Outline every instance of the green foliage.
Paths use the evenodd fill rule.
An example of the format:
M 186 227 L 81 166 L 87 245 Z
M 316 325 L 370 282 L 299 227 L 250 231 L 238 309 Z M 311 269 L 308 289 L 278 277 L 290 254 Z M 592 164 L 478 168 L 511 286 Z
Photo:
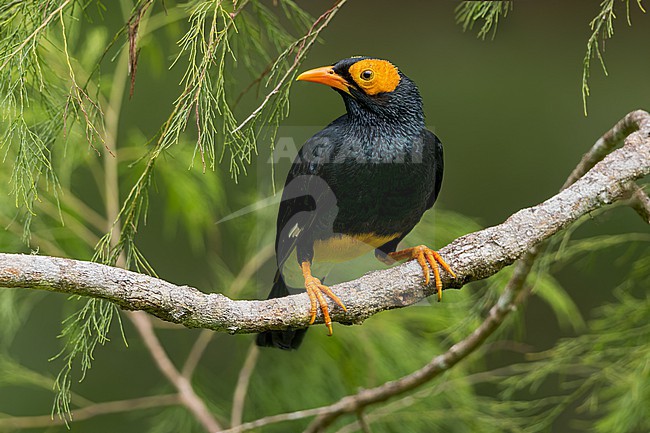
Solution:
M 629 287 L 622 287 L 615 292 L 618 302 L 600 308 L 595 318 L 588 323 L 588 332 L 575 338 L 563 340 L 554 348 L 531 358 L 535 361 L 515 367 L 519 373 L 507 378 L 502 378 L 501 385 L 504 389 L 503 400 L 510 400 L 522 390 L 528 390 L 533 393 L 546 382 L 559 381 L 566 395 L 538 400 L 536 405 L 528 402 L 527 408 L 536 418 L 546 420 L 534 429 L 525 431 L 543 431 L 563 411 L 571 404 L 580 403 L 578 411 L 591 420 L 592 431 L 617 433 L 645 431 L 650 427 L 646 409 L 650 403 L 650 373 L 647 362 L 650 356 L 650 348 L 647 343 L 650 339 L 650 326 L 646 323 L 650 309 L 650 299 L 645 293 L 641 298 L 625 292 Z M 647 259 L 638 267 L 648 267 Z M 647 286 L 647 268 L 643 280 Z M 516 402 L 511 407 L 516 410 Z
M 63 349 L 54 359 L 62 357 L 65 364 L 56 379 L 55 388 L 57 392 L 54 404 L 53 413 L 70 421 L 71 417 L 70 407 L 72 374 L 75 361 L 79 360 L 81 373 L 79 381 L 83 380 L 87 372 L 91 367 L 94 354 L 97 344 L 105 344 L 108 340 L 108 334 L 114 314 L 119 318 L 117 308 L 114 304 L 98 299 L 89 299 L 78 312 L 63 321 L 64 327 L 60 336 L 65 342 Z
M 74 133 L 72 128 L 76 120 L 83 122 L 86 137 L 91 145 L 97 139 L 101 140 L 102 113 L 98 103 L 88 96 L 87 89 L 79 86 L 68 52 L 65 23 L 79 19 L 87 5 L 80 1 L 67 0 L 62 2 L 18 1 L 6 2 L 0 8 L 0 89 L 3 131 L 0 137 L 0 149 L 8 153 L 10 147 L 14 162 L 11 180 L 11 193 L 15 198 L 15 206 L 22 210 L 25 242 L 29 240 L 31 222 L 35 214 L 34 206 L 43 188 L 58 195 L 58 175 L 52 165 L 52 150 L 63 134 L 65 138 Z M 52 48 L 63 51 L 65 62 L 52 53 Z M 67 73 L 69 81 L 60 80 Z M 51 69 L 62 74 L 51 74 Z M 63 90 L 69 85 L 69 91 Z M 47 62 L 48 68 L 42 67 Z
M 483 39 L 492 31 L 493 38 L 496 34 L 498 22 L 501 17 L 505 18 L 510 10 L 513 8 L 513 1 L 463 1 L 456 7 L 456 19 L 458 23 L 462 24 L 464 31 L 471 30 L 477 22 L 483 22 L 477 36 Z
M 606 40 L 611 38 L 614 33 L 614 27 L 613 22 L 616 17 L 615 8 L 616 0 L 603 0 L 600 4 L 601 9 L 589 24 L 590 28 L 592 32 L 587 42 L 587 47 L 585 56 L 583 62 L 582 85 L 582 91 L 584 111 L 587 115 L 587 101 L 590 91 L 588 81 L 590 74 L 590 68 L 592 59 L 596 57 L 599 61 L 605 75 L 607 75 L 607 71 L 602 52 L 604 49 Z M 628 25 L 631 25 L 630 14 L 630 0 L 621 0 L 625 3 Z M 642 0 L 636 0 L 637 5 L 641 11 L 646 12 L 642 4 Z
M 110 232 L 100 241 L 97 257 L 107 263 L 115 263 L 123 253 L 127 263 L 132 263 L 138 269 L 151 270 L 134 243 L 139 224 L 146 214 L 149 191 L 158 157 L 178 143 L 189 119 L 194 116 L 197 135 L 195 153 L 200 157 L 203 170 L 215 167 L 215 162 L 229 154 L 230 170 L 235 180 L 252 158 L 261 131 L 266 131 L 272 142 L 280 122 L 286 116 L 288 108 L 288 93 L 299 66 L 311 46 L 339 8 L 330 10 L 320 26 L 305 29 L 308 15 L 303 12 L 290 0 L 282 0 L 282 11 L 307 33 L 298 40 L 289 34 L 280 23 L 279 18 L 269 13 L 265 7 L 254 1 L 256 15 L 242 13 L 249 1 L 239 2 L 234 10 L 228 10 L 225 3 L 210 0 L 190 2 L 189 29 L 179 41 L 180 51 L 172 66 L 177 65 L 183 60 L 188 64 L 181 82 L 182 92 L 175 102 L 172 114 L 159 131 L 157 141 L 146 158 L 142 173 L 131 189 L 123 204 L 118 216 L 122 228 L 118 240 Z M 245 59 L 244 63 L 252 67 L 251 73 L 260 75 L 256 80 L 264 80 L 265 87 L 271 89 L 262 103 L 241 122 L 237 122 L 234 109 L 238 99 L 231 96 L 237 94 L 236 85 L 241 86 L 241 80 L 228 84 L 226 77 L 232 76 L 240 56 Z M 246 42 L 231 45 L 239 21 L 256 20 L 242 25 L 245 30 L 257 25 L 263 30 Z M 262 65 L 252 63 L 252 59 L 262 60 L 289 41 L 293 41 L 280 52 L 274 62 L 261 71 Z M 217 154 L 216 135 L 221 132 L 221 153 Z M 245 34 L 235 39 L 243 41 L 249 35 Z M 245 94 L 250 89 L 249 85 L 240 91 Z
M 590 88 L 588 82 L 590 75 L 591 63 L 593 59 L 597 58 L 605 74 L 608 74 L 603 55 L 606 40 L 610 39 L 614 34 L 615 4 L 620 3 L 625 3 L 627 22 L 631 27 L 630 10 L 630 0 L 603 0 L 600 4 L 600 9 L 598 13 L 589 23 L 591 33 L 588 39 L 586 51 L 583 61 L 582 80 L 581 87 L 584 112 L 587 116 L 587 100 L 590 93 Z M 462 1 L 456 9 L 456 19 L 463 27 L 463 31 L 472 30 L 477 21 L 482 23 L 477 36 L 484 40 L 492 29 L 492 37 L 495 37 L 499 18 L 505 18 L 515 2 L 509 1 Z M 636 0 L 637 8 L 646 13 L 641 0 Z
M 650 354 L 650 326 L 646 324 L 650 306 L 650 299 L 645 291 L 650 282 L 649 237 L 645 234 L 628 234 L 590 237 L 572 240 L 579 223 L 558 242 L 552 243 L 550 251 L 543 257 L 541 269 L 549 269 L 551 258 L 557 266 L 599 253 L 604 249 L 625 245 L 629 249 L 636 247 L 644 251 L 633 265 L 630 274 L 622 285 L 615 290 L 616 302 L 607 304 L 597 310 L 595 318 L 584 323 L 577 308 L 564 289 L 559 286 L 547 275 L 537 275 L 534 279 L 534 290 L 554 310 L 559 324 L 570 325 L 579 332 L 578 336 L 562 340 L 554 347 L 542 353 L 527 355 L 530 362 L 512 365 L 496 375 L 487 375 L 486 382 L 493 384 L 502 391 L 498 399 L 485 398 L 480 401 L 481 410 L 507 417 L 513 422 L 499 431 L 526 432 L 547 432 L 559 416 L 578 404 L 577 413 L 586 419 L 581 424 L 586 431 L 611 432 L 623 433 L 648 430 L 647 408 L 650 403 L 650 375 L 647 364 Z M 550 388 L 563 394 L 548 395 Z

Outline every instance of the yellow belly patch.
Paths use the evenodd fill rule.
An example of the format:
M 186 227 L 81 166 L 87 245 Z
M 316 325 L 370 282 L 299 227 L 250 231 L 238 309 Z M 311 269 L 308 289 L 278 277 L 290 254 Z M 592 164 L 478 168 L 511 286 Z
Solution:
M 396 234 L 383 236 L 372 233 L 353 235 L 354 236 L 338 234 L 328 239 L 315 241 L 314 246 L 314 261 L 339 262 L 351 260 L 379 247 L 384 244 L 400 236 L 401 234 Z

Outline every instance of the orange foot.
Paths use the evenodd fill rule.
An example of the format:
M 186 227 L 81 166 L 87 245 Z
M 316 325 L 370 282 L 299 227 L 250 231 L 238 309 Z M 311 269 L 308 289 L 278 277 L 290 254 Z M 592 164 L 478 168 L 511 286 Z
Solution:
M 442 298 L 442 282 L 441 282 L 439 265 L 443 267 L 453 278 L 457 277 L 450 267 L 437 252 L 424 245 L 420 245 L 420 246 L 408 248 L 400 251 L 389 253 L 388 256 L 395 260 L 405 260 L 416 259 L 422 268 L 424 274 L 425 284 L 429 284 L 430 280 L 429 265 L 433 271 L 439 302 Z
M 320 307 L 324 317 L 325 324 L 328 329 L 328 335 L 331 336 L 333 332 L 329 310 L 327 303 L 323 294 L 325 294 L 335 302 L 345 311 L 348 311 L 341 301 L 331 290 L 328 286 L 323 285 L 319 279 L 312 276 L 311 271 L 311 265 L 309 261 L 305 261 L 300 264 L 305 282 L 305 287 L 310 300 L 310 313 L 311 315 L 309 325 L 313 324 L 315 320 L 317 312 L 317 303 Z

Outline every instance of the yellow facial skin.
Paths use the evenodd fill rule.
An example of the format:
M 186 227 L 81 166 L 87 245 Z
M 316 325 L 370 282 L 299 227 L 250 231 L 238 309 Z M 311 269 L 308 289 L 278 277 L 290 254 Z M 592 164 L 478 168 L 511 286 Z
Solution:
M 397 68 L 389 62 L 385 60 L 371 59 L 364 59 L 355 63 L 349 68 L 349 72 L 352 78 L 359 87 L 368 95 L 373 96 L 382 93 L 386 93 L 394 91 L 401 79 Z

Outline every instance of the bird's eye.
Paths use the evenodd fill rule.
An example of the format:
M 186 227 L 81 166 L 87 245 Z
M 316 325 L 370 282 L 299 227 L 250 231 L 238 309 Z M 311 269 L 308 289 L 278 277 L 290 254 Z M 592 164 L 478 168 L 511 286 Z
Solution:
M 360 74 L 360 78 L 366 81 L 367 81 L 371 80 L 374 76 L 374 74 L 372 70 L 365 70 Z

